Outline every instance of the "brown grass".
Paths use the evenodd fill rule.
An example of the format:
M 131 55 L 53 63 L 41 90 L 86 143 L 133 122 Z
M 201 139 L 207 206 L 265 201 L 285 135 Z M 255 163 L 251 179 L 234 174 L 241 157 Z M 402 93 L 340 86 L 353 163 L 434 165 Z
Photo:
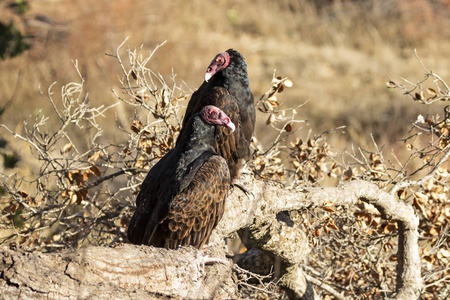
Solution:
M 62 84 L 75 80 L 76 76 L 71 60 L 77 59 L 85 76 L 90 99 L 94 103 L 110 103 L 116 101 L 110 89 L 118 87 L 117 74 L 121 73 L 116 62 L 104 53 L 113 53 L 126 36 L 130 36 L 126 46 L 132 48 L 143 45 L 143 51 L 151 50 L 164 40 L 168 41 L 149 64 L 153 70 L 169 79 L 173 68 L 179 82 L 185 81 L 188 89 L 195 90 L 201 83 L 206 66 L 216 53 L 232 47 L 243 53 L 247 60 L 251 85 L 256 99 L 266 91 L 275 68 L 277 74 L 291 78 L 295 86 L 283 94 L 286 107 L 310 100 L 300 111 L 301 117 L 308 120 L 314 134 L 342 125 L 347 126 L 347 134 L 335 134 L 329 139 L 335 147 L 342 149 L 354 144 L 371 147 L 370 133 L 378 143 L 391 147 L 394 142 L 405 134 L 418 113 L 441 113 L 443 104 L 426 107 L 412 102 L 398 92 L 386 89 L 385 83 L 388 78 L 398 79 L 401 75 L 413 81 L 421 80 L 423 72 L 413 53 L 415 47 L 427 66 L 445 79 L 449 77 L 450 62 L 447 58 L 450 22 L 446 13 L 450 5 L 448 0 L 434 1 L 417 0 L 405 2 L 400 0 L 378 1 L 322 1 L 318 2 L 302 0 L 256 1 L 163 1 L 123 0 L 108 2 L 55 0 L 33 2 L 24 20 L 16 19 L 23 29 L 34 36 L 32 49 L 19 57 L 0 62 L 0 99 L 8 99 L 13 95 L 20 73 L 21 77 L 16 98 L 0 121 L 20 131 L 22 121 L 48 105 L 38 94 L 38 85 L 44 90 L 56 80 L 55 93 Z M 256 136 L 268 143 L 273 137 L 260 134 L 265 127 L 265 116 L 261 116 L 258 121 Z M 118 109 L 119 119 L 124 123 L 132 119 L 131 112 L 124 112 Z M 103 134 L 110 139 L 115 139 L 114 129 Z M 47 23 L 35 19 L 38 15 L 48 17 Z M 112 124 L 114 116 L 112 112 L 104 121 Z M 299 132 L 304 137 L 308 131 L 307 127 Z

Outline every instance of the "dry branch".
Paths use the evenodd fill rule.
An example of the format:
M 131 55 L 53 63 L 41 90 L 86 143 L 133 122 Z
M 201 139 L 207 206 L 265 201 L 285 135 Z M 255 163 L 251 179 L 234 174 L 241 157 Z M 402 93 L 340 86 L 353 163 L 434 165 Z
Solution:
M 347 206 L 356 205 L 359 200 L 372 204 L 381 212 L 384 218 L 397 220 L 399 224 L 399 242 L 397 284 L 398 299 L 412 299 L 418 297 L 423 286 L 421 275 L 420 259 L 418 243 L 418 228 L 419 220 L 412 207 L 406 203 L 398 201 L 395 196 L 384 191 L 374 184 L 360 180 L 351 181 L 339 187 L 300 189 L 296 191 L 285 189 L 281 186 L 273 183 L 249 179 L 249 183 L 255 196 L 255 201 L 235 193 L 228 199 L 228 206 L 225 212 L 224 220 L 235 220 L 222 222 L 219 226 L 226 234 L 232 233 L 237 227 L 242 228 L 252 226 L 260 232 L 262 228 L 274 227 L 270 232 L 270 240 L 265 239 L 263 245 L 259 245 L 263 250 L 271 252 L 289 263 L 294 273 L 285 275 L 292 277 L 300 276 L 298 271 L 295 267 L 308 252 L 308 246 L 305 239 L 297 239 L 296 249 L 289 251 L 293 247 L 292 240 L 296 238 L 291 235 L 289 239 L 283 237 L 288 236 L 276 220 L 275 215 L 282 211 L 290 211 L 322 206 L 326 203 L 332 202 L 335 206 L 342 205 Z M 258 239 L 258 234 L 253 234 L 253 239 Z M 261 234 L 261 241 L 268 234 Z M 282 240 L 278 235 L 283 235 Z
M 114 297 L 123 297 L 131 299 L 160 295 L 177 298 L 232 298 L 238 288 L 231 278 L 231 264 L 224 259 L 224 251 L 213 244 L 205 250 L 199 251 L 189 248 L 172 251 L 141 246 L 123 245 L 117 248 L 97 247 L 90 247 L 50 254 L 35 252 L 13 251 L 3 247 L 3 259 L 0 271 L 1 276 L 0 285 L 6 294 L 12 297 L 20 294 L 29 297 L 69 298 L 76 294 L 81 298 L 89 298 L 95 295 L 99 298 Z M 354 205 L 359 199 L 373 204 L 383 213 L 384 217 L 396 219 L 400 225 L 400 237 L 398 277 L 398 299 L 410 299 L 417 298 L 422 287 L 417 240 L 417 229 L 418 219 L 411 207 L 399 201 L 373 184 L 363 181 L 351 181 L 340 187 L 332 188 L 317 188 L 289 190 L 278 184 L 256 180 L 247 175 L 243 177 L 247 183 L 246 188 L 254 192 L 255 198 L 249 198 L 240 189 L 234 189 L 227 201 L 227 206 L 224 217 L 217 230 L 220 236 L 226 236 L 242 228 L 253 228 L 253 233 L 268 230 L 262 235 L 253 234 L 254 240 L 259 239 L 258 247 L 281 258 L 287 265 L 281 284 L 291 294 L 300 299 L 308 288 L 308 283 L 300 267 L 300 263 L 309 250 L 308 242 L 301 234 L 286 238 L 286 231 L 293 231 L 290 227 L 277 220 L 276 214 L 282 211 L 288 211 L 321 206 L 325 201 L 332 202 L 336 205 Z

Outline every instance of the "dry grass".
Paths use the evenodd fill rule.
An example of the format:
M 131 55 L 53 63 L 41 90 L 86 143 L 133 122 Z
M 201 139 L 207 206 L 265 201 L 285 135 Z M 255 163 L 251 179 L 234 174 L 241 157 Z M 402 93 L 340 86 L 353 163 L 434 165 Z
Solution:
M 414 103 L 385 88 L 386 79 L 403 76 L 414 81 L 422 79 L 423 70 L 412 53 L 415 47 L 427 66 L 447 79 L 450 65 L 447 55 L 450 19 L 444 15 L 450 4 L 445 0 L 430 2 L 423 0 L 404 2 L 398 0 L 380 1 L 320 1 L 321 6 L 305 0 L 253 1 L 164 1 L 122 0 L 105 3 L 67 0 L 50 0 L 34 2 L 21 25 L 33 37 L 33 48 L 25 54 L 10 60 L 0 62 L 0 99 L 10 99 L 19 81 L 18 92 L 13 104 L 0 121 L 20 131 L 21 121 L 47 105 L 37 93 L 39 85 L 44 91 L 52 82 L 57 81 L 56 88 L 76 78 L 71 59 L 79 61 L 91 102 L 95 104 L 116 101 L 110 89 L 118 87 L 119 66 L 104 53 L 112 53 L 126 36 L 131 36 L 127 44 L 131 49 L 142 44 L 145 52 L 165 40 L 169 41 L 150 63 L 152 68 L 168 79 L 174 70 L 178 81 L 184 81 L 189 89 L 195 90 L 201 83 L 206 65 L 216 53 L 232 47 L 242 52 L 247 60 L 251 85 L 256 99 L 264 93 L 275 69 L 278 74 L 292 79 L 295 86 L 283 95 L 288 107 L 310 100 L 300 111 L 301 117 L 309 120 L 313 133 L 344 125 L 348 128 L 347 133 L 331 135 L 330 140 L 335 147 L 342 150 L 352 144 L 371 147 L 371 132 L 379 144 L 391 147 L 394 142 L 405 134 L 418 114 L 442 112 L 442 105 L 427 107 Z M 274 137 L 261 135 L 266 120 L 259 119 L 256 134 L 262 141 L 271 141 Z M 132 117 L 130 112 L 117 109 L 118 119 L 127 124 Z M 114 131 L 103 134 L 110 139 L 115 139 Z M 111 124 L 113 116 L 111 112 L 104 121 Z M 47 21 L 37 21 L 36 16 L 47 16 Z M 306 127 L 300 134 L 305 136 L 308 131 Z

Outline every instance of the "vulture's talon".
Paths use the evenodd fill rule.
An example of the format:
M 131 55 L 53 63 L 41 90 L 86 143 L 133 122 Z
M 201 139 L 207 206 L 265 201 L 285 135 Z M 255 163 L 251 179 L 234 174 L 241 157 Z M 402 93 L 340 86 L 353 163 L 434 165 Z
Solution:
M 235 179 L 231 184 L 233 188 L 236 187 L 240 189 L 249 199 L 249 200 L 253 201 L 255 198 L 255 197 L 254 193 L 246 188 L 240 180 Z

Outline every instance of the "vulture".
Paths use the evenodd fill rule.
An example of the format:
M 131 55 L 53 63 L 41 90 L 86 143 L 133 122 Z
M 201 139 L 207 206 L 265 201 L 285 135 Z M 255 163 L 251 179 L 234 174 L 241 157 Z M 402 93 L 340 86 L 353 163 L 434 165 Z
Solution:
M 223 214 L 225 201 L 230 185 L 230 175 L 226 160 L 217 153 L 218 143 L 217 134 L 232 135 L 235 126 L 227 115 L 220 109 L 214 106 L 205 106 L 197 113 L 191 115 L 178 139 L 176 146 L 163 157 L 152 167 L 141 186 L 141 190 L 136 199 L 136 210 L 128 228 L 128 240 L 135 244 L 142 244 L 171 249 L 189 245 L 200 249 L 208 240 L 212 230 L 216 227 Z
M 254 98 L 249 86 L 249 81 L 247 73 L 247 66 L 244 57 L 236 50 L 230 49 L 216 55 L 208 67 L 205 76 L 205 80 L 201 86 L 193 94 L 188 104 L 182 126 L 182 132 L 191 116 L 202 110 L 202 108 L 208 105 L 213 105 L 223 110 L 230 118 L 232 122 L 236 125 L 236 129 L 231 136 L 221 132 L 225 129 L 220 130 L 217 137 L 219 146 L 218 152 L 227 162 L 230 172 L 231 180 L 234 181 L 239 178 L 239 172 L 242 167 L 243 160 L 250 158 L 250 144 L 255 125 L 255 111 Z

